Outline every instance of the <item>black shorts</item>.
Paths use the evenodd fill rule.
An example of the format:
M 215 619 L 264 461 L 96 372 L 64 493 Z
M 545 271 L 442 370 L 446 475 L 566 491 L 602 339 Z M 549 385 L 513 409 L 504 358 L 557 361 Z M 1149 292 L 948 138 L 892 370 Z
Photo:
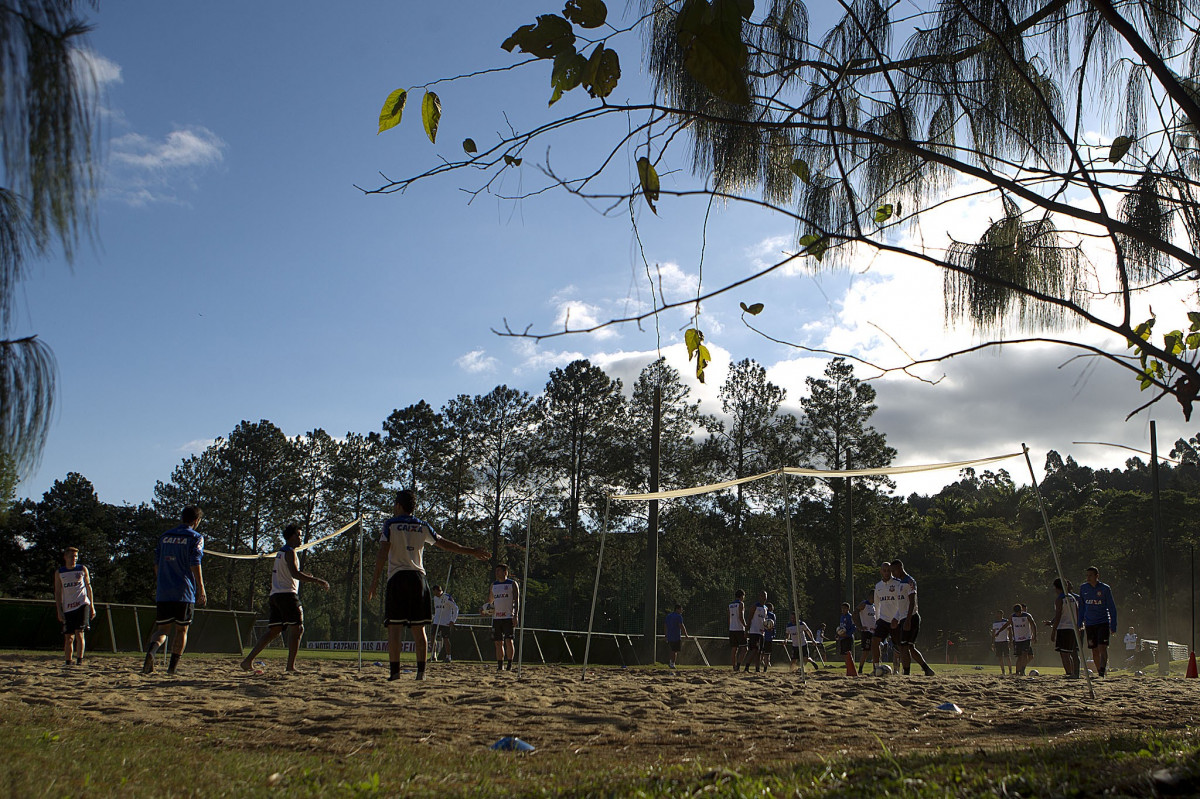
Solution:
M 889 636 L 892 637 L 894 642 L 898 637 L 899 629 L 893 629 L 888 621 L 878 620 L 873 633 L 873 637 L 882 641 L 886 640 Z
M 868 652 L 871 648 L 873 636 L 873 631 L 866 629 L 862 629 L 859 634 L 860 638 L 860 642 L 863 652 Z
M 729 630 L 729 641 L 731 648 L 740 648 L 746 646 L 746 632 L 743 630 Z
M 425 574 L 414 570 L 402 570 L 395 573 L 388 581 L 386 589 L 384 625 L 424 626 L 432 621 L 433 609 L 432 596 Z
M 1022 641 L 1013 641 L 1013 654 L 1016 656 L 1026 655 L 1031 656 L 1033 655 L 1032 644 L 1032 640 L 1026 640 Z
M 90 613 L 91 605 L 85 604 L 78 608 L 64 612 L 63 634 L 68 635 L 89 630 Z
M 268 627 L 284 626 L 303 626 L 303 609 L 296 593 L 272 593 L 269 598 L 269 618 Z
M 157 609 L 156 624 L 163 625 L 172 623 L 181 626 L 187 626 L 192 622 L 194 614 L 194 603 L 177 601 L 157 601 Z
M 996 641 L 993 646 L 996 655 L 1001 658 L 1010 657 L 1011 645 L 1009 641 Z
M 677 653 L 681 651 L 681 640 L 672 640 L 667 642 L 671 652 L 675 652 Z
M 510 618 L 504 618 L 502 619 L 493 619 L 492 624 L 492 637 L 494 641 L 512 640 L 514 637 L 514 619 Z
M 850 635 L 842 638 L 838 639 L 839 654 L 844 655 L 849 654 L 853 654 L 853 649 L 854 639 Z
M 1099 646 L 1108 646 L 1110 639 L 1110 628 L 1108 624 L 1102 624 L 1098 625 L 1086 625 L 1085 630 L 1088 648 L 1095 648 Z
M 920 629 L 920 614 L 914 612 L 908 620 L 909 624 L 908 630 L 904 629 L 904 621 L 901 621 L 896 631 L 898 634 L 898 640 L 894 639 L 897 646 L 907 647 L 914 646 Z
M 789 653 L 792 660 L 799 660 L 801 654 L 799 648 L 793 644 L 789 644 L 788 647 Z
M 763 634 L 759 633 L 749 633 L 747 637 L 749 650 L 760 650 L 762 646 Z
M 1069 628 L 1059 628 L 1055 634 L 1055 649 L 1059 652 L 1078 652 L 1078 638 L 1074 630 Z

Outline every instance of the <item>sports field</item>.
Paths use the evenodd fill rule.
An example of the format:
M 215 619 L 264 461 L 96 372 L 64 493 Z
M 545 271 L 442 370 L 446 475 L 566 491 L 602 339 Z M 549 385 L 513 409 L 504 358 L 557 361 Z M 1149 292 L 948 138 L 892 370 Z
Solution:
M 1171 768 L 1172 749 L 1196 750 L 1193 735 L 1200 723 L 1200 682 L 1123 674 L 1096 681 L 1097 699 L 1087 699 L 1084 684 L 1052 674 L 1020 679 L 966 669 L 941 671 L 937 677 L 849 678 L 834 670 L 811 671 L 806 681 L 782 668 L 765 674 L 735 674 L 727 668 L 689 670 L 594 668 L 582 680 L 580 668 L 538 666 L 507 674 L 477 663 L 432 664 L 423 683 L 408 673 L 394 683 L 372 659 L 359 672 L 354 661 L 302 658 L 300 675 L 284 675 L 281 660 L 269 659 L 261 676 L 240 672 L 235 656 L 184 656 L 178 676 L 142 675 L 138 656 L 94 656 L 84 668 L 66 668 L 48 655 L 0 654 L 0 714 L 10 731 L 0 743 L 10 795 L 248 795 L 281 789 L 289 795 L 423 795 L 427 791 L 396 782 L 396 772 L 441 785 L 427 795 L 554 793 L 587 793 L 568 772 L 574 765 L 601 794 L 625 795 L 616 785 L 638 785 L 645 795 L 673 795 L 645 787 L 646 769 L 704 776 L 724 769 L 739 779 L 837 763 L 882 765 L 949 756 L 1007 758 L 1029 750 L 1073 748 L 1084 754 L 1116 733 L 1156 759 L 1150 766 Z M 505 736 L 517 736 L 537 748 L 532 756 L 490 751 L 490 745 Z M 960 706 L 962 713 L 939 709 L 946 702 Z

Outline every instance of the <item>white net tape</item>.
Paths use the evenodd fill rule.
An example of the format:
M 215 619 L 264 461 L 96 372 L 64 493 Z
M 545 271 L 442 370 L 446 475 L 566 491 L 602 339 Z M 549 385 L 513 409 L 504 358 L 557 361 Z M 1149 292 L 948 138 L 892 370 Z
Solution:
M 206 549 L 205 554 L 229 559 L 252 560 L 274 558 L 279 552 L 248 554 L 232 554 Z M 342 534 L 360 523 L 361 516 L 350 523 L 332 533 L 313 540 L 296 548 L 297 552 L 306 550 Z

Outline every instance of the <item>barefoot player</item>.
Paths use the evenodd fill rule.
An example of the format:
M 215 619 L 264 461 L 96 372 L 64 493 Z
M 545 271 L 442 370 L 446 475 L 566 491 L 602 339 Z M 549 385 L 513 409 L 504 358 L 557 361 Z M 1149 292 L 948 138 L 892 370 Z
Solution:
M 166 640 L 168 631 L 173 631 L 173 645 L 168 670 L 168 675 L 175 675 L 180 658 L 186 646 L 188 630 L 193 618 L 195 605 L 206 605 L 206 597 L 201 566 L 203 555 L 203 537 L 196 531 L 204 514 L 198 507 L 188 506 L 183 509 L 179 525 L 165 532 L 160 538 L 155 550 L 156 596 L 157 608 L 155 628 L 151 635 L 143 665 L 142 674 L 151 674 L 154 670 L 155 656 Z
M 450 552 L 473 556 L 480 560 L 487 560 L 489 555 L 486 550 L 464 546 L 439 536 L 428 524 L 412 515 L 415 508 L 415 496 L 411 491 L 403 490 L 396 494 L 393 516 L 384 522 L 374 571 L 367 598 L 374 599 L 380 575 L 386 565 L 388 572 L 385 600 L 385 624 L 388 629 L 390 680 L 399 679 L 402 627 L 409 627 L 414 640 L 418 680 L 424 679 L 427 654 L 427 640 L 425 627 L 432 620 L 433 603 L 423 564 L 423 549 L 428 543 Z
M 254 659 L 278 636 L 290 630 L 287 640 L 288 650 L 286 672 L 296 672 L 295 663 L 301 637 L 303 633 L 303 608 L 298 597 L 299 586 L 301 582 L 315 583 L 325 590 L 330 587 L 327 581 L 300 570 L 296 552 L 301 543 L 301 527 L 297 524 L 289 524 L 283 532 L 284 546 L 277 552 L 272 570 L 268 630 L 241 663 L 241 669 L 251 672 Z
M 509 578 L 509 569 L 507 565 L 501 564 L 496 566 L 494 574 L 495 579 L 491 586 L 488 601 L 493 606 L 492 630 L 497 666 L 497 671 L 510 670 L 515 653 L 514 640 L 514 628 L 519 608 L 519 588 L 515 580 Z
M 914 659 L 920 665 L 926 676 L 934 676 L 935 672 L 927 663 L 915 644 L 920 628 L 920 616 L 917 605 L 917 586 L 914 578 L 906 572 L 902 561 L 894 558 L 891 564 L 891 572 L 900 589 L 898 595 L 900 605 L 897 617 L 898 623 L 899 640 L 895 641 L 901 660 L 904 674 L 910 674 L 911 663 Z
M 82 665 L 85 649 L 85 633 L 89 628 L 89 621 L 96 616 L 89 573 L 86 566 L 77 563 L 78 548 L 68 547 L 63 553 L 63 565 L 55 572 L 54 589 L 58 619 L 62 625 L 64 640 L 64 653 L 65 665 Z

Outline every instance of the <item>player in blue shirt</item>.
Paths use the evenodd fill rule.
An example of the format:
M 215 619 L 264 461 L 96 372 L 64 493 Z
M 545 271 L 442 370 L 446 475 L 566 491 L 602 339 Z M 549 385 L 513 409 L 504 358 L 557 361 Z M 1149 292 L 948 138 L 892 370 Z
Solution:
M 681 650 L 681 638 L 688 635 L 682 615 L 683 605 L 676 604 L 672 613 L 667 614 L 665 621 L 665 636 L 669 651 L 668 668 L 676 669 L 678 655 Z
M 206 605 L 206 596 L 201 567 L 203 552 L 203 537 L 196 531 L 204 514 L 198 507 L 189 506 L 182 509 L 180 525 L 165 532 L 160 538 L 155 550 L 156 598 L 157 605 L 156 624 L 147 649 L 142 672 L 147 675 L 154 671 L 154 658 L 166 639 L 168 630 L 173 631 L 173 646 L 167 674 L 175 674 L 179 660 L 186 646 L 187 633 L 193 617 L 195 604 Z
M 856 674 L 853 651 L 855 636 L 857 630 L 850 604 L 844 601 L 841 605 L 841 613 L 838 627 L 836 632 L 839 651 L 847 665 L 847 674 Z
M 1086 582 L 1080 586 L 1079 594 L 1080 610 L 1080 624 L 1086 633 L 1087 643 L 1097 668 L 1098 675 L 1102 677 L 1106 675 L 1107 665 L 1107 651 L 1111 633 L 1115 633 L 1117 629 L 1117 611 L 1111 588 L 1106 584 L 1099 581 L 1098 570 L 1095 566 L 1086 568 Z

